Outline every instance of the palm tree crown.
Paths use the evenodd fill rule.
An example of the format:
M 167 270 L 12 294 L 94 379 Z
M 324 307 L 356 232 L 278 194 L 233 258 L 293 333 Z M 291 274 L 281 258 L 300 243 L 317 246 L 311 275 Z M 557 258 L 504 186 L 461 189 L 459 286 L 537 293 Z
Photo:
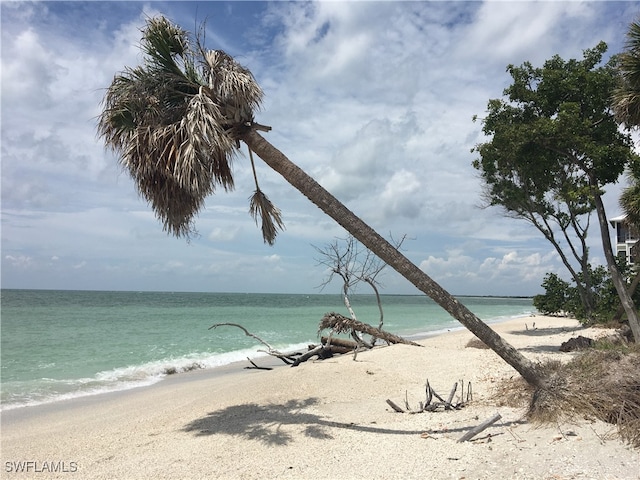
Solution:
M 229 190 L 235 186 L 230 164 L 239 147 L 239 137 L 253 122 L 253 113 L 261 104 L 263 93 L 251 73 L 223 51 L 204 49 L 198 39 L 192 43 L 189 34 L 163 17 L 149 18 L 142 32 L 143 65 L 116 74 L 104 97 L 103 110 L 98 123 L 98 133 L 105 143 L 119 155 L 120 162 L 134 180 L 139 193 L 149 202 L 167 232 L 178 237 L 192 235 L 195 231 L 193 223 L 194 217 L 204 205 L 204 199 L 219 187 Z M 262 217 L 264 242 L 273 243 L 278 228 L 283 228 L 280 212 L 260 190 L 254 173 L 256 189 L 251 200 L 251 215 Z
M 618 70 L 620 74 L 620 84 L 614 93 L 613 102 L 617 118 L 620 122 L 625 124 L 628 128 L 640 126 L 640 21 L 631 23 L 627 35 L 627 39 L 625 51 L 618 55 Z

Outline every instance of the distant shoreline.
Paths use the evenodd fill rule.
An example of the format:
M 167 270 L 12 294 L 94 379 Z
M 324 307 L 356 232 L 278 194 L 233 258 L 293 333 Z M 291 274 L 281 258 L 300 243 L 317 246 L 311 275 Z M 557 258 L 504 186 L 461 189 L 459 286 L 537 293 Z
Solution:
M 144 293 L 173 294 L 177 293 L 184 294 L 209 294 L 244 295 L 297 295 L 342 296 L 341 292 L 331 293 L 323 293 L 313 292 L 301 293 L 279 292 L 233 292 L 211 291 L 187 291 L 175 290 L 171 291 L 143 290 L 104 290 L 98 289 L 94 290 L 60 289 L 34 288 L 8 288 L 2 287 L 0 291 L 33 291 L 56 292 L 80 292 L 103 293 Z M 493 298 L 498 299 L 502 298 L 525 299 L 532 299 L 536 295 L 495 295 L 451 294 L 457 298 Z M 424 297 L 430 298 L 427 294 L 421 293 L 413 293 L 409 294 L 399 293 L 381 293 L 381 296 Z M 369 293 L 356 293 L 352 296 L 375 296 L 375 294 Z

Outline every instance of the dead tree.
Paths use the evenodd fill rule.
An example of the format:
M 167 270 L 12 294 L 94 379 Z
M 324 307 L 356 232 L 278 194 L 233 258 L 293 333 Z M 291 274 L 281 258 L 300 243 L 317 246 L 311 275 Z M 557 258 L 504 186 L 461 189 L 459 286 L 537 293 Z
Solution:
M 372 288 L 375 294 L 379 313 L 378 329 L 382 331 L 384 320 L 384 314 L 379 289 L 379 283 L 376 278 L 386 266 L 384 262 L 369 250 L 364 247 L 351 235 L 345 239 L 337 239 L 331 244 L 322 249 L 315 247 L 322 257 L 318 260 L 319 264 L 327 266 L 330 272 L 329 277 L 322 283 L 322 288 L 329 284 L 335 275 L 339 276 L 342 281 L 342 291 L 344 303 L 353 321 L 358 321 L 355 312 L 352 307 L 349 296 L 356 288 L 359 283 L 365 282 Z M 373 336 L 369 344 L 365 341 L 351 329 L 352 338 L 360 345 L 369 348 L 374 345 L 378 337 Z M 403 236 L 401 240 L 393 242 L 398 250 L 407 236 Z

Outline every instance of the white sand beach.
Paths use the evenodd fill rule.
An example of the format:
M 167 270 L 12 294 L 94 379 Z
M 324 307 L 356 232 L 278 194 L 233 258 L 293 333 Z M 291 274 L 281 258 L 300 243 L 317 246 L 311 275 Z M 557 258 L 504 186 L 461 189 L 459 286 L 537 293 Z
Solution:
M 2 478 L 165 479 L 595 479 L 640 479 L 640 452 L 621 442 L 613 425 L 582 418 L 573 423 L 533 425 L 523 418 L 524 410 L 500 406 L 494 391 L 500 380 L 519 375 L 491 350 L 465 347 L 473 335 L 464 329 L 419 341 L 425 348 L 402 345 L 386 346 L 358 354 L 355 362 L 351 355 L 266 371 L 243 369 L 245 363 L 213 371 L 201 371 L 171 376 L 151 387 L 2 412 L 1 442 Z M 559 343 L 579 334 L 594 338 L 606 332 L 582 328 L 575 320 L 537 316 L 491 325 L 530 359 L 569 358 L 570 354 L 558 352 Z M 386 404 L 386 398 L 404 406 L 405 394 L 412 406 L 424 399 L 427 378 L 438 393 L 447 395 L 455 381 L 472 382 L 473 400 L 461 410 L 406 414 L 396 413 Z M 464 433 L 498 412 L 503 418 L 469 442 L 457 442 Z

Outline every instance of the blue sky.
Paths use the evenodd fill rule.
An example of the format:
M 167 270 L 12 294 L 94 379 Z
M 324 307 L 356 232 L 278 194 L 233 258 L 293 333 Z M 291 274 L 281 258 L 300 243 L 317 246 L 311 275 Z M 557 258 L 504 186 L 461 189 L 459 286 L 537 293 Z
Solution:
M 315 251 L 346 233 L 264 164 L 257 164 L 262 189 L 282 211 L 286 227 L 273 247 L 265 245 L 248 211 L 248 198 L 253 190 L 251 170 L 244 154 L 234 161 L 236 191 L 212 195 L 195 223 L 200 235 L 189 243 L 168 236 L 110 152 L 105 151 L 94 132 L 101 99 L 114 74 L 141 61 L 137 46 L 145 17 L 163 14 L 189 31 L 207 19 L 206 47 L 225 50 L 252 71 L 265 92 L 264 106 L 255 119 L 274 128 L 265 137 L 386 238 L 408 236 L 402 248 L 409 258 L 453 294 L 528 295 L 538 293 L 545 272 L 565 273 L 551 246 L 527 223 L 503 217 L 498 209 L 481 209 L 481 184 L 471 164 L 476 155 L 469 151 L 483 138 L 473 115 L 483 116 L 489 99 L 500 97 L 509 80 L 505 66 L 529 61 L 536 65 L 555 54 L 574 59 L 603 39 L 612 54 L 621 50 L 629 21 L 640 14 L 639 2 L 440 2 L 1 2 L 2 288 L 316 293 L 326 276 Z M 382 277 L 383 293 L 417 293 L 416 289 L 389 269 Z M 605 197 L 609 218 L 620 214 L 616 201 L 623 184 L 610 186 Z M 593 261 L 603 261 L 596 233 L 591 235 Z

